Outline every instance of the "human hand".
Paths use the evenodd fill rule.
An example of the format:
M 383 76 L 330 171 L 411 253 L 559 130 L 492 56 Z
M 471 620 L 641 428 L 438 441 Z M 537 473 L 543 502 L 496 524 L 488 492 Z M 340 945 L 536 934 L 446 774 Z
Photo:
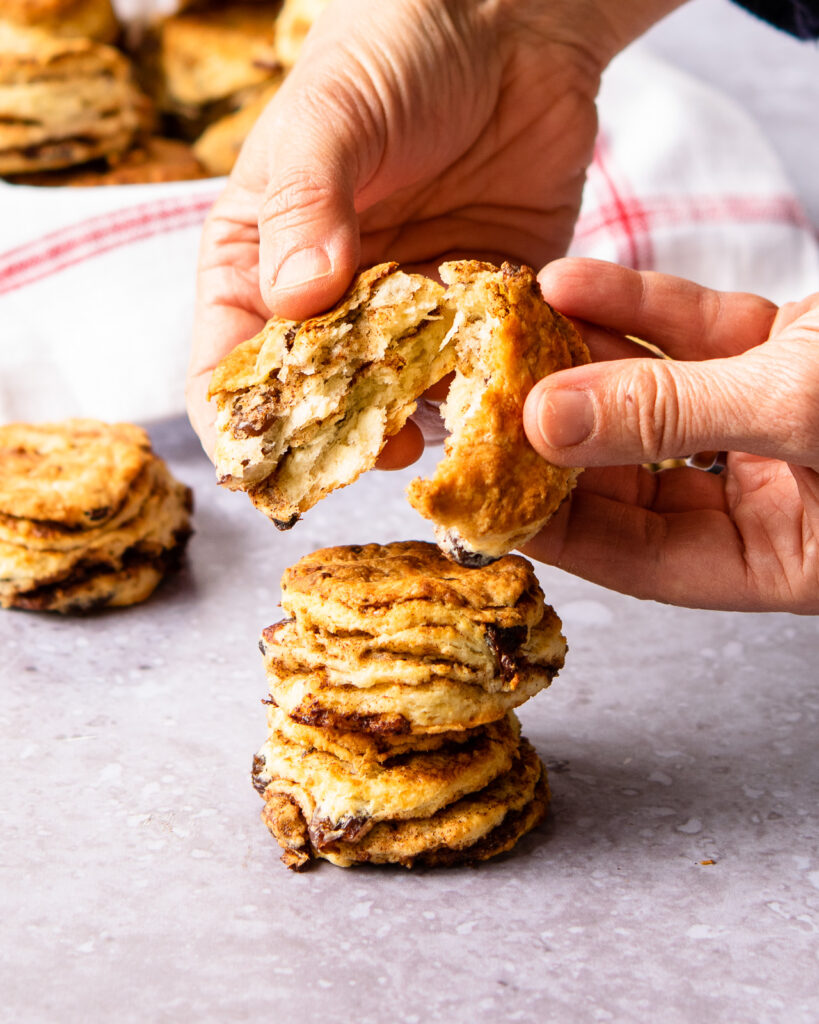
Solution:
M 618 591 L 679 605 L 723 609 L 817 613 L 819 604 L 819 293 L 779 308 L 755 295 L 716 292 L 672 276 L 634 271 L 600 261 L 571 259 L 556 261 L 539 275 L 544 295 L 555 307 L 575 318 L 597 362 L 547 377 L 530 392 L 523 415 L 528 438 L 538 452 L 554 464 L 586 466 L 572 497 L 526 549 L 527 554 Z M 703 451 L 729 451 L 726 468 L 719 476 L 688 467 L 653 473 L 640 465 Z M 626 334 L 654 343 L 674 361 L 648 357 Z
M 595 97 L 601 71 L 613 54 L 682 0 L 390 0 L 335 0 L 315 26 L 298 63 L 250 135 L 225 190 L 206 221 L 201 248 L 196 319 L 188 389 L 189 415 L 206 448 L 212 451 L 213 413 L 204 398 L 212 369 L 235 345 L 256 333 L 272 313 L 296 320 L 314 315 L 339 300 L 358 266 L 392 259 L 432 274 L 440 261 L 465 255 L 499 261 L 508 258 L 537 266 L 565 252 L 572 233 L 596 131 Z M 409 426 L 383 453 L 381 464 L 396 467 L 413 461 L 423 445 L 416 427 Z

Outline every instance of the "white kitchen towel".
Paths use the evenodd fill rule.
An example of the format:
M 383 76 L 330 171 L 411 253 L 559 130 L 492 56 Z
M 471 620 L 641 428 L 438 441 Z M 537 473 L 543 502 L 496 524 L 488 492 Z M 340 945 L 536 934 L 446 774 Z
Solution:
M 191 332 L 197 246 L 202 220 L 222 185 L 221 180 L 82 189 L 39 189 L 0 183 L 0 421 L 52 419 L 70 415 L 149 421 L 180 413 Z M 686 276 L 717 288 L 754 291 L 780 302 L 819 289 L 819 255 L 816 238 L 778 161 L 764 137 L 739 107 L 712 89 L 634 47 L 619 57 L 606 73 L 600 99 L 601 131 L 571 252 Z

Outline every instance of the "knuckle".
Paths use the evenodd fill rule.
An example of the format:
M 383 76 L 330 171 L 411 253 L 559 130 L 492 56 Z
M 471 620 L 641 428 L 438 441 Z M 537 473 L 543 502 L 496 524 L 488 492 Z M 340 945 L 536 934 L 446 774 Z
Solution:
M 621 405 L 626 411 L 626 428 L 629 434 L 639 440 L 641 457 L 650 462 L 680 454 L 684 445 L 685 426 L 681 421 L 681 411 L 683 407 L 676 378 L 668 363 L 658 360 L 641 361 L 626 382 L 626 390 Z
M 259 213 L 259 223 L 261 227 L 275 226 L 277 230 L 283 230 L 316 219 L 332 200 L 334 192 L 332 184 L 313 173 L 300 168 L 282 173 L 272 180 L 265 193 Z

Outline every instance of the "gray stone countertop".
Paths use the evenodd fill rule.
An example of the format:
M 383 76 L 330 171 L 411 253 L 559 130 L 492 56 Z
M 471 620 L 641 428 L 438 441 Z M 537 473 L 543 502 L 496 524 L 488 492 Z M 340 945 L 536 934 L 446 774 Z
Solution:
M 264 677 L 256 638 L 280 614 L 278 581 L 285 566 L 323 544 L 431 536 L 402 495 L 412 471 L 369 475 L 318 505 L 290 534 L 280 534 L 240 495 L 221 492 L 188 427 L 179 420 L 154 429 L 156 447 L 197 493 L 196 528 L 187 568 L 143 606 L 75 620 L 11 612 L 0 613 L 0 723 L 3 739 L 0 911 L 2 938 L 0 1021 L 33 1022 L 346 1021 L 358 1024 L 505 1021 L 814 1022 L 819 1015 L 816 981 L 819 917 L 817 670 L 819 620 L 785 615 L 747 615 L 680 610 L 626 598 L 544 567 L 538 571 L 548 599 L 562 616 L 571 649 L 563 673 L 520 711 L 525 730 L 551 769 L 554 813 L 509 856 L 476 868 L 413 871 L 321 865 L 299 876 L 282 867 L 249 780 L 250 758 L 264 738 Z

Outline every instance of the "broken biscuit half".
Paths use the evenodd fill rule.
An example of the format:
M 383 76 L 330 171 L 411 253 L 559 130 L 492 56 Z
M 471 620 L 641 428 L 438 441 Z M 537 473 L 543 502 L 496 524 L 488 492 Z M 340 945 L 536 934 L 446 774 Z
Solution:
M 414 479 L 407 490 L 410 503 L 421 515 L 433 522 L 436 539 L 442 551 L 455 561 L 468 566 L 485 565 L 527 542 L 544 526 L 573 489 L 581 469 L 555 466 L 541 457 L 530 445 L 523 427 L 523 407 L 529 391 L 543 376 L 591 361 L 588 350 L 571 322 L 551 308 L 544 300 L 532 269 L 505 263 L 500 269 L 488 263 L 468 260 L 442 264 L 439 274 L 448 286 L 445 301 L 456 312 L 452 331 L 456 348 L 456 374 L 441 412 L 450 434 L 444 445 L 445 455 L 429 480 Z
M 218 405 L 215 459 L 219 483 L 229 489 L 246 491 L 251 499 L 281 530 L 292 527 L 301 515 L 332 490 L 352 483 L 361 473 L 373 467 L 388 437 L 398 432 L 415 409 L 418 397 L 454 367 L 454 348 L 447 339 L 454 315 L 442 305 L 444 288 L 424 276 L 402 272 L 395 263 L 386 263 L 362 272 L 340 304 L 326 314 L 299 323 L 274 317 L 257 336 L 239 345 L 215 369 L 208 392 Z

